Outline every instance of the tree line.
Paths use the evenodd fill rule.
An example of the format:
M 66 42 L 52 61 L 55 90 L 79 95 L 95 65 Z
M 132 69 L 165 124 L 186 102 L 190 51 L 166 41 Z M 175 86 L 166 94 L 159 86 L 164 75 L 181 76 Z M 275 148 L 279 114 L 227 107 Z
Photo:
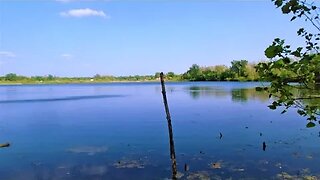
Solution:
M 229 67 L 225 65 L 207 66 L 202 67 L 194 63 L 186 72 L 181 74 L 177 74 L 173 72 L 169 72 L 165 74 L 167 80 L 172 81 L 255 81 L 260 80 L 255 68 L 255 64 L 251 64 L 246 60 L 235 60 L 231 62 L 231 66 Z M 103 75 L 97 74 L 92 77 L 58 77 L 53 75 L 39 76 L 33 76 L 29 77 L 15 74 L 16 73 L 10 73 L 0 77 L 0 83 L 62 83 L 101 82 L 124 81 L 155 81 L 159 80 L 160 72 L 157 72 L 153 75 L 143 75 L 123 76 L 119 76 Z
M 231 66 L 229 67 L 225 65 L 220 65 L 204 67 L 200 67 L 199 65 L 195 64 L 192 65 L 186 73 L 182 74 L 182 79 L 192 81 L 257 81 L 259 80 L 259 76 L 257 72 L 256 71 L 256 64 L 250 63 L 249 64 L 247 60 L 235 60 L 231 62 Z
M 187 71 L 181 74 L 177 74 L 173 72 L 168 72 L 165 74 L 167 81 L 258 81 L 265 80 L 259 74 L 259 70 L 264 63 L 265 62 L 257 63 L 259 64 L 250 63 L 246 60 L 233 60 L 230 66 L 223 65 L 207 66 L 201 66 L 197 64 L 193 64 Z M 153 75 L 144 75 L 122 76 L 103 75 L 97 74 L 91 77 L 58 77 L 53 75 L 39 76 L 30 76 L 32 77 L 23 76 L 12 73 L 7 74 L 4 76 L 0 77 L 0 83 L 26 83 L 24 84 L 33 83 L 78 83 L 111 82 L 122 82 L 131 81 L 135 82 L 140 81 L 158 81 L 160 77 L 160 72 L 157 72 Z M 293 82 L 296 80 L 294 73 L 286 69 L 282 69 L 279 73 L 289 81 Z

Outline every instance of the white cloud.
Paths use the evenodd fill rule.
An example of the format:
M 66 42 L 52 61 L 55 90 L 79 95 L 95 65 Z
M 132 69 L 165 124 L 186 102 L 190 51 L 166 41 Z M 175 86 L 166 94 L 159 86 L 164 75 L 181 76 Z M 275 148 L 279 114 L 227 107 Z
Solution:
M 73 57 L 73 55 L 72 54 L 64 53 L 65 54 L 61 54 L 61 57 L 65 59 L 72 59 Z
M 110 17 L 106 15 L 103 11 L 94 10 L 92 9 L 86 8 L 84 9 L 73 9 L 65 12 L 61 12 L 60 15 L 64 17 L 76 17 L 80 18 L 81 17 L 96 16 L 105 18 L 109 18 Z
M 6 51 L 0 51 L 0 57 L 2 57 L 13 58 L 17 56 L 12 52 Z

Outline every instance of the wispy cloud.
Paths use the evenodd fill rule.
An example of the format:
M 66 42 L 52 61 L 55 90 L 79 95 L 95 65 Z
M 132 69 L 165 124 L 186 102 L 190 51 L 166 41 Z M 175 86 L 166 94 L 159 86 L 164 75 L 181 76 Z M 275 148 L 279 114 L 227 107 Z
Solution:
M 61 57 L 65 59 L 72 59 L 73 57 L 73 55 L 68 53 L 63 53 L 65 54 L 61 54 Z
M 103 11 L 95 10 L 87 8 L 83 9 L 72 9 L 68 11 L 64 12 L 60 12 L 60 15 L 64 17 L 75 17 L 79 18 L 83 17 L 96 16 L 106 18 L 110 18 L 110 16 L 106 15 Z
M 0 57 L 13 58 L 17 56 L 12 52 L 8 51 L 7 51 L 0 51 Z

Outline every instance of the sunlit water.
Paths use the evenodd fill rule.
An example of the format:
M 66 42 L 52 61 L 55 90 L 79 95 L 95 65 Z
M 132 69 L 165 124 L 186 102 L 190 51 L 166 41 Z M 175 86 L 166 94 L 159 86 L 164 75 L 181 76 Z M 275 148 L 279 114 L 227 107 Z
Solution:
M 10 142 L 10 147 L 0 149 L 0 179 L 118 179 L 165 179 L 171 177 L 168 131 L 159 83 L 114 83 L 112 84 L 48 85 L 0 86 L 0 143 Z M 306 120 L 300 117 L 293 111 L 282 115 L 277 111 L 271 111 L 266 107 L 270 102 L 266 94 L 255 91 L 254 87 L 262 85 L 260 83 L 218 82 L 210 83 L 167 83 L 167 93 L 172 119 L 179 175 L 183 179 L 267 179 L 300 178 L 320 175 L 320 136 L 318 127 L 310 129 L 305 128 Z M 263 142 L 267 144 L 264 152 Z

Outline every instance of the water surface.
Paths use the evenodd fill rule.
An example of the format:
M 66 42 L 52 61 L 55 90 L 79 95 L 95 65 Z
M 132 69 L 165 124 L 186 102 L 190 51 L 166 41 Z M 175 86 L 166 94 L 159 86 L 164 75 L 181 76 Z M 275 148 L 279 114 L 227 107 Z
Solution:
M 171 177 L 168 133 L 167 126 L 159 83 L 113 83 L 109 84 L 44 85 L 0 86 L 0 143 L 11 142 L 11 147 L 0 149 L 0 179 L 163 179 Z M 280 111 L 272 111 L 267 108 L 269 101 L 266 94 L 255 91 L 254 87 L 262 85 L 260 83 L 222 82 L 197 82 L 195 83 L 167 83 L 167 93 L 172 119 L 179 174 L 184 179 L 228 179 L 282 179 L 288 177 L 296 179 L 308 176 L 319 176 L 320 133 L 318 127 L 310 129 L 305 128 L 306 121 L 292 111 L 281 116 Z M 267 145 L 263 151 L 263 141 Z

